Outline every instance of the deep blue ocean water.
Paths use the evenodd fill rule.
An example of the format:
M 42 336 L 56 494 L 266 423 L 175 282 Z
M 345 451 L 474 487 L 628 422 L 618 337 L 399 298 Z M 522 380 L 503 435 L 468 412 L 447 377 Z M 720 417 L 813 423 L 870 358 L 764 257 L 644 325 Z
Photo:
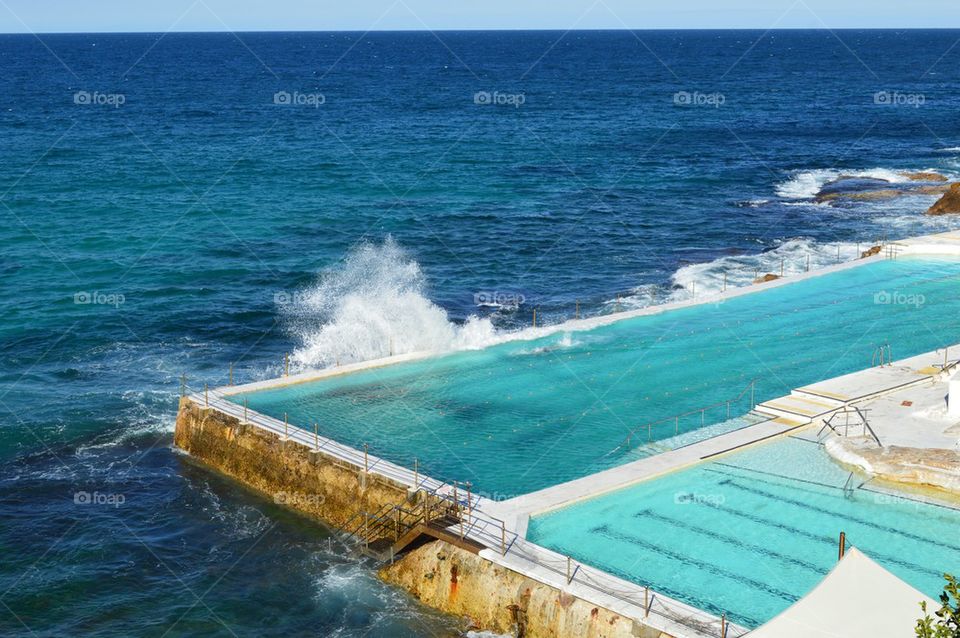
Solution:
M 483 344 L 497 331 L 527 326 L 536 307 L 541 321 L 604 312 L 718 289 L 725 272 L 732 286 L 765 271 L 796 270 L 854 256 L 858 243 L 955 228 L 958 220 L 921 216 L 935 195 L 816 204 L 811 198 L 830 180 L 843 175 L 899 181 L 903 171 L 933 169 L 952 179 L 960 173 L 960 31 L 662 32 L 337 33 L 0 36 L 0 286 L 0 635 L 457 635 L 461 622 L 426 611 L 342 552 L 330 533 L 193 464 L 170 448 L 180 374 L 193 388 L 225 382 L 232 362 L 238 381 L 275 375 L 289 350 L 297 367 L 409 350 Z M 94 495 L 95 503 L 75 503 L 77 493 Z

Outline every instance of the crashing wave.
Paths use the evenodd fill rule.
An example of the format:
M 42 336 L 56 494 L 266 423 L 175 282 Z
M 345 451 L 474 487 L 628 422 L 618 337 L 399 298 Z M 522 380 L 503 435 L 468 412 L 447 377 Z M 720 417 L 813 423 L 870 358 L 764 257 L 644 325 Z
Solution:
M 431 301 L 426 294 L 427 282 L 419 264 L 389 236 L 382 244 L 364 243 L 352 250 L 342 265 L 323 274 L 314 286 L 296 295 L 292 303 L 283 307 L 293 331 L 303 344 L 293 354 L 294 363 L 304 367 L 318 367 L 370 360 L 399 354 L 481 348 L 496 342 L 500 335 L 488 319 L 470 317 L 462 326 L 452 322 L 445 310 Z

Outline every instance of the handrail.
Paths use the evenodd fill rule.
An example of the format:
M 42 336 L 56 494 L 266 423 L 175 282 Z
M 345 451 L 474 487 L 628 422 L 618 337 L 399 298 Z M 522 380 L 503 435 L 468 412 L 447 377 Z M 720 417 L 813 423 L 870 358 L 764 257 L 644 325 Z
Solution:
M 837 436 L 841 436 L 837 429 L 839 426 L 833 426 L 833 419 L 840 414 L 847 415 L 847 422 L 842 426 L 846 428 L 844 436 L 848 436 L 849 425 L 849 415 L 851 411 L 859 417 L 864 428 L 864 437 L 868 431 L 880 448 L 884 447 L 876 433 L 869 424 L 864 410 L 855 405 L 845 404 L 842 410 L 838 410 L 832 413 L 829 418 L 824 420 L 824 424 L 818 433 L 818 438 L 826 428 L 830 428 Z
M 875 366 L 878 359 L 879 359 L 879 367 L 883 367 L 885 365 L 892 365 L 893 360 L 891 344 L 881 344 L 874 349 L 871 361 L 871 367 Z
M 622 443 L 611 451 L 607 456 L 616 452 L 624 447 L 629 448 L 632 437 L 638 432 L 646 429 L 648 443 L 651 439 L 651 433 L 653 427 L 666 422 L 674 422 L 675 426 L 675 433 L 679 434 L 679 419 L 693 414 L 700 413 L 703 418 L 706 411 L 726 405 L 728 412 L 728 419 L 730 405 L 739 401 L 746 393 L 749 389 L 751 392 L 751 410 L 755 405 L 755 384 L 759 378 L 753 378 L 735 398 L 723 401 L 666 417 L 646 423 L 630 431 Z

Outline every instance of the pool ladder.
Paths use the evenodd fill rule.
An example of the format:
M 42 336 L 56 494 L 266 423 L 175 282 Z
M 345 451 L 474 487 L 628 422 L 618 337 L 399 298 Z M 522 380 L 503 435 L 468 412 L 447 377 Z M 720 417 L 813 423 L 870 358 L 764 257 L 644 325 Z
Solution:
M 871 367 L 883 367 L 892 365 L 893 358 L 892 357 L 892 349 L 890 344 L 883 344 L 876 347 L 873 353 L 871 364 Z

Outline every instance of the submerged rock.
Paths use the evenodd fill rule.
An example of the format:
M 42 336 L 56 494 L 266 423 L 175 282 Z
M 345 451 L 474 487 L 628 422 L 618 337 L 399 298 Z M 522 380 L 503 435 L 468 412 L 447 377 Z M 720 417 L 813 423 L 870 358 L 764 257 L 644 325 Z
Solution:
M 927 214 L 930 215 L 953 214 L 960 213 L 960 182 L 950 184 L 949 190 L 936 202 L 928 209 Z
M 869 190 L 855 190 L 841 191 L 833 189 L 823 189 L 815 197 L 816 202 L 825 202 L 837 200 L 876 201 L 888 200 L 910 195 L 940 195 L 949 191 L 949 184 L 925 184 L 917 186 L 907 186 L 892 188 L 880 188 Z
M 861 258 L 866 258 L 880 253 L 882 249 L 881 245 L 876 245 L 866 250 L 861 253 Z
M 919 171 L 915 172 L 901 172 L 900 175 L 911 181 L 932 182 L 944 182 L 949 181 L 947 177 L 941 174 L 931 171 Z

